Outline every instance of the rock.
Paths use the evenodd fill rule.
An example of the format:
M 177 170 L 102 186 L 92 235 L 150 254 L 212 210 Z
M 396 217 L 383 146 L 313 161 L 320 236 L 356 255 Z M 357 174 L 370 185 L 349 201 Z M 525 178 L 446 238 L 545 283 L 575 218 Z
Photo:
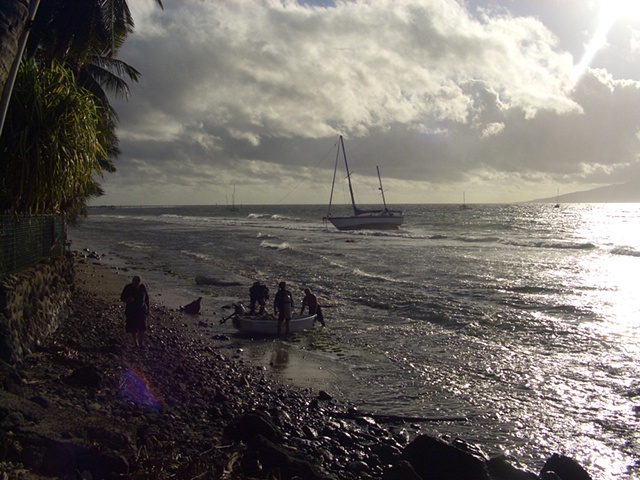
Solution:
M 390 468 L 385 471 L 383 476 L 383 480 L 423 480 L 415 471 L 412 466 L 407 460 L 402 460 L 397 462 Z
M 397 461 L 401 455 L 401 451 L 397 448 L 391 445 L 385 444 L 376 444 L 371 446 L 371 450 L 373 454 L 377 456 L 381 465 L 390 465 Z
M 250 440 L 248 444 L 248 448 L 258 453 L 261 463 L 266 471 L 279 471 L 283 480 L 289 479 L 292 480 L 297 476 L 306 480 L 322 480 L 328 478 L 319 473 L 315 467 L 305 460 L 294 457 L 291 453 L 280 446 L 270 441 L 262 435 L 257 435 Z
M 201 307 L 202 297 L 199 297 L 199 298 L 188 304 L 184 306 L 180 306 L 180 311 L 185 313 L 194 315 L 200 313 Z
M 487 461 L 486 464 L 492 477 L 495 477 L 499 479 L 518 480 L 538 480 L 538 475 L 518 469 L 509 464 L 504 458 L 496 457 Z
M 421 435 L 412 441 L 403 451 L 400 458 L 409 462 L 417 474 L 424 480 L 439 480 L 443 479 L 452 480 L 490 480 L 488 471 L 484 461 L 441 440 L 425 435 Z
M 546 471 L 548 472 L 542 472 L 539 477 L 536 477 L 540 480 L 563 480 L 555 473 L 551 471 Z
M 546 462 L 541 471 L 541 473 L 550 472 L 554 472 L 562 480 L 592 480 L 590 475 L 574 460 L 565 456 L 557 454 L 553 454 Z
M 354 473 L 359 474 L 368 473 L 372 470 L 371 469 L 368 464 L 363 461 L 359 460 L 355 460 L 357 461 L 350 462 L 347 466 L 347 470 Z
M 318 394 L 318 400 L 325 401 L 329 401 L 333 399 L 333 396 L 332 396 L 328 393 L 326 391 L 320 390 Z
M 64 379 L 65 383 L 76 387 L 87 388 L 99 388 L 102 384 L 102 376 L 96 367 L 92 365 L 76 368 L 72 373 L 72 374 Z
M 21 390 L 22 379 L 15 367 L 11 365 L 0 359 L 0 385 L 6 390 L 15 394 L 19 394 Z
M 260 412 L 246 414 L 240 417 L 231 422 L 225 430 L 225 435 L 234 440 L 248 441 L 258 435 L 260 435 L 271 441 L 277 441 L 281 440 L 283 436 L 281 432 L 266 415 Z

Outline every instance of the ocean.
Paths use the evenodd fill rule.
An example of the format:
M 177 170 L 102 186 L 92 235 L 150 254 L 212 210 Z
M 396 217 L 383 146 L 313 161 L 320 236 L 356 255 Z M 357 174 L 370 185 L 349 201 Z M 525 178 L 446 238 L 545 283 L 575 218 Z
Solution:
M 319 205 L 240 206 L 236 212 L 224 206 L 183 206 L 92 208 L 88 218 L 69 232 L 73 250 L 90 249 L 103 255 L 103 262 L 141 274 L 154 300 L 173 308 L 203 296 L 203 318 L 215 325 L 212 331 L 235 336 L 231 323 L 219 324 L 224 303 L 248 300 L 248 288 L 255 279 L 266 283 L 274 296 L 279 281 L 286 281 L 297 303 L 302 300 L 302 288 L 310 287 L 324 307 L 327 328 L 287 344 L 287 348 L 306 349 L 334 364 L 340 376 L 314 379 L 315 386 L 358 406 L 360 411 L 421 417 L 466 417 L 468 421 L 429 422 L 421 427 L 424 433 L 447 434 L 475 443 L 491 456 L 503 455 L 516 465 L 537 472 L 550 454 L 561 453 L 576 459 L 597 480 L 640 478 L 640 310 L 637 291 L 640 266 L 640 204 L 567 204 L 554 209 L 552 204 L 499 204 L 460 209 L 458 205 L 404 205 L 405 223 L 398 231 L 341 232 L 322 220 L 327 208 Z M 240 280 L 241 286 L 223 288 L 195 283 L 196 275 Z M 270 342 L 274 339 L 233 338 L 250 350 L 254 342 Z

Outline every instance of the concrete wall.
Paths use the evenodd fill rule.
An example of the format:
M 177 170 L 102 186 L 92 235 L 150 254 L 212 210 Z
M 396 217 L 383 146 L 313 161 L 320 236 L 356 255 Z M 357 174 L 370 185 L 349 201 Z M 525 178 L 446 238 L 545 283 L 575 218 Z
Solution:
M 10 363 L 19 362 L 53 332 L 70 312 L 69 305 L 74 279 L 73 259 L 70 255 L 49 259 L 15 274 L 5 277 L 0 284 L 0 360 Z

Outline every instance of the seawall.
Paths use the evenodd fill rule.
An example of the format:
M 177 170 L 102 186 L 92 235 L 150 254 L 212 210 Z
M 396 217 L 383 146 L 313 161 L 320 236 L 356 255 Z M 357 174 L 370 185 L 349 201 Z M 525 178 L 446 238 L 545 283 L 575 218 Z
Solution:
M 73 258 L 69 255 L 48 259 L 38 264 L 6 277 L 0 283 L 0 360 L 13 364 L 19 362 L 53 332 L 57 329 L 62 319 L 69 315 L 69 303 L 74 283 L 74 268 Z

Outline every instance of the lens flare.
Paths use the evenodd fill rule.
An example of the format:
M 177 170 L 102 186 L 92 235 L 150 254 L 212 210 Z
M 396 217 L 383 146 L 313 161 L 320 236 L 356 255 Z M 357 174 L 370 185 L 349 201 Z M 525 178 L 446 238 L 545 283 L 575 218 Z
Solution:
M 162 406 L 161 397 L 153 385 L 139 368 L 135 367 L 131 367 L 126 370 L 120 383 L 120 389 L 122 397 L 132 402 L 137 405 L 148 409 L 157 410 L 161 410 Z

